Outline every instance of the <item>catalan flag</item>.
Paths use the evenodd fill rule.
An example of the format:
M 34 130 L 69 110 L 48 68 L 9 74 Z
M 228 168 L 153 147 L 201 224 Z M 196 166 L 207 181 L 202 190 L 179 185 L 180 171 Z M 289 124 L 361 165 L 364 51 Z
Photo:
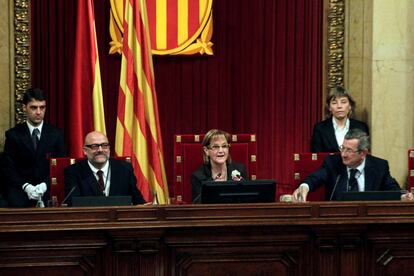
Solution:
M 123 35 L 122 57 L 116 129 L 115 151 L 118 156 L 131 156 L 139 188 L 145 200 L 149 202 L 155 196 L 160 204 L 165 204 L 169 197 L 163 158 L 163 153 L 156 94 L 149 34 L 145 0 L 126 0 L 123 21 L 124 37 Z
M 151 42 L 152 54 L 161 55 L 191 55 L 197 53 L 211 55 L 213 54 L 211 38 L 213 30 L 213 25 L 212 10 L 213 0 L 146 0 L 147 12 Z M 123 29 L 123 22 L 124 0 L 110 0 L 111 7 L 110 12 L 109 30 L 112 40 L 110 43 L 110 54 L 119 53 L 121 54 Z
M 76 35 L 76 47 L 74 65 L 74 76 L 72 84 L 72 93 L 70 99 L 71 110 L 72 112 L 68 127 L 69 133 L 69 153 L 71 157 L 82 157 L 83 153 L 82 148 L 85 135 L 90 131 L 95 130 L 106 133 L 100 70 L 95 24 L 93 0 L 78 0 Z

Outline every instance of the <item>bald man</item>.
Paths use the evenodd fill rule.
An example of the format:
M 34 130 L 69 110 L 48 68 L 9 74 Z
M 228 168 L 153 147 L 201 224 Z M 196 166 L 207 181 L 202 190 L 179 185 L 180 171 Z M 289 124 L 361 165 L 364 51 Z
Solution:
M 84 142 L 83 151 L 86 159 L 76 163 L 66 168 L 64 172 L 65 196 L 69 195 L 67 202 L 71 207 L 73 196 L 132 196 L 132 204 L 138 204 L 145 203 L 141 193 L 136 186 L 137 181 L 131 164 L 125 161 L 110 158 L 110 145 L 106 136 L 100 132 L 95 131 L 87 134 Z

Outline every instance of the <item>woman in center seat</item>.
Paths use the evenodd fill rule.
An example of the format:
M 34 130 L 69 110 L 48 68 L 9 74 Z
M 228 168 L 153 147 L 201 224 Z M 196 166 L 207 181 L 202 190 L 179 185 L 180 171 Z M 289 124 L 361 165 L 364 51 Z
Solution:
M 230 143 L 230 134 L 224 131 L 216 129 L 212 129 L 206 133 L 202 143 L 203 149 L 203 158 L 204 164 L 194 172 L 191 174 L 192 196 L 192 203 L 201 203 L 201 189 L 203 181 L 225 181 L 230 180 L 239 181 L 243 179 L 247 179 L 246 170 L 243 164 L 232 162 L 229 151 L 231 147 Z

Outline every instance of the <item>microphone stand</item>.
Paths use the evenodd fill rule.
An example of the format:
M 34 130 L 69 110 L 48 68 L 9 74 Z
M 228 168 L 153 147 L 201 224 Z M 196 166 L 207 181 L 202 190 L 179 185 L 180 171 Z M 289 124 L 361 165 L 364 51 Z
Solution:
M 153 200 L 152 205 L 158 205 L 157 194 L 155 191 L 153 194 Z
M 61 204 L 61 207 L 67 207 L 66 200 L 71 196 L 73 192 L 76 188 L 76 186 L 74 186 L 63 200 Z
M 331 201 L 335 192 L 337 186 L 340 179 L 341 175 L 339 174 L 336 179 L 334 187 L 331 193 L 331 195 L 329 199 Z

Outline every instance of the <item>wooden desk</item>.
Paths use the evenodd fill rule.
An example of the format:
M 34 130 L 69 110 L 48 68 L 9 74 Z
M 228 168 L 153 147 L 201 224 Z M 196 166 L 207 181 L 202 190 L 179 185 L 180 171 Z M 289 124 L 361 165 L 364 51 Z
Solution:
M 0 209 L 0 275 L 224 275 L 410 275 L 414 275 L 414 203 L 392 202 L 321 202 L 302 204 L 202 205 L 120 207 L 96 208 Z

